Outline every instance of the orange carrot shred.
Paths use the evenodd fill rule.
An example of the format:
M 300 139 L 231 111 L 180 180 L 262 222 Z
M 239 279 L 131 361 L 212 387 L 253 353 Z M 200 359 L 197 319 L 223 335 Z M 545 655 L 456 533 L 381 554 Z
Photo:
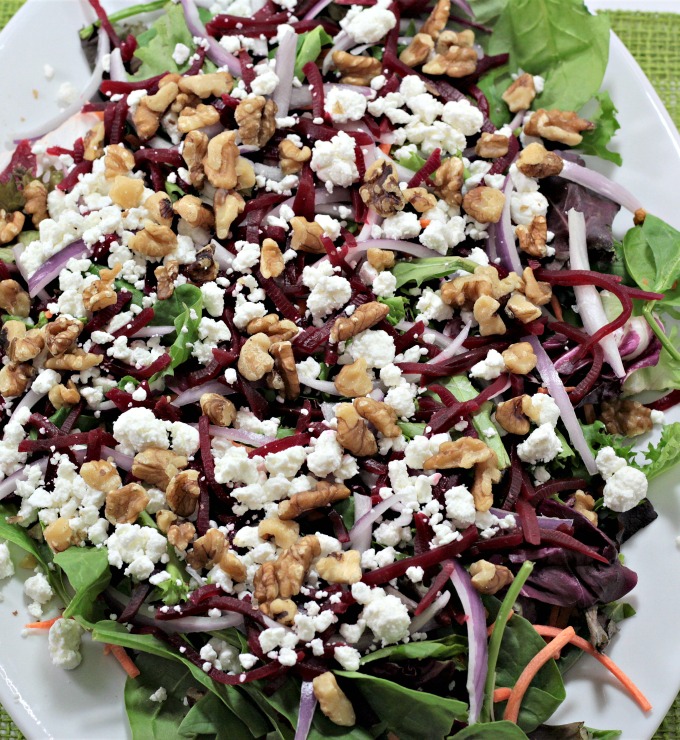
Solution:
M 111 645 L 110 648 L 111 652 L 118 661 L 130 678 L 135 678 L 140 674 L 139 670 L 122 646 L 116 645 Z
M 386 143 L 384 143 L 379 145 L 379 149 L 384 153 L 388 155 L 389 155 L 391 147 L 391 145 Z
M 41 621 L 25 624 L 25 628 L 36 629 L 48 629 L 52 627 L 52 625 L 63 617 L 59 616 L 48 620 Z
M 573 627 L 568 627 L 564 630 L 558 630 L 558 634 L 541 650 L 531 659 L 522 672 L 512 690 L 506 706 L 503 719 L 516 723 L 519 713 L 522 700 L 533 679 L 541 668 L 563 647 L 576 635 Z
M 627 675 L 607 656 L 599 652 L 586 640 L 574 634 L 570 639 L 569 642 L 595 658 L 617 678 L 644 712 L 651 711 L 652 706 L 648 700 Z M 533 625 L 538 634 L 545 637 L 553 637 L 561 631 L 557 628 L 541 625 Z
M 510 696 L 512 692 L 511 688 L 505 687 L 499 687 L 494 690 L 493 699 L 494 703 L 503 701 L 507 700 Z
M 107 643 L 104 644 L 103 652 L 105 656 L 109 655 L 111 652 L 111 645 Z
M 494 621 L 487 629 L 487 635 L 490 637 L 492 634 L 495 626 L 495 622 Z M 505 621 L 509 621 L 514 614 L 514 610 L 512 610 L 508 613 L 507 620 Z

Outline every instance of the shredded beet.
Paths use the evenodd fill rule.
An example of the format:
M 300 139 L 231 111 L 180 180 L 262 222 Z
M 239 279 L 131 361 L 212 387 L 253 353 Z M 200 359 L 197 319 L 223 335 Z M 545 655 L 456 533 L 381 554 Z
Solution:
M 519 498 L 516 503 L 516 511 L 520 520 L 524 537 L 528 544 L 538 546 L 541 542 L 541 533 L 535 510 L 531 504 L 523 498 Z
M 311 119 L 305 118 L 300 118 L 295 128 L 301 133 L 308 137 L 312 142 L 317 140 L 328 141 L 337 136 L 338 132 L 336 129 L 323 125 L 314 123 Z M 348 130 L 344 132 L 354 139 L 356 144 L 362 146 L 368 146 L 374 144 L 373 138 L 365 132 Z
M 28 439 L 22 440 L 19 444 L 19 452 L 33 453 L 33 452 L 69 449 L 77 445 L 88 444 L 92 432 L 78 432 L 71 434 L 64 434 L 61 436 L 43 440 L 32 440 Z M 107 446 L 114 447 L 118 444 L 117 440 L 110 434 L 106 432 L 102 432 L 102 443 Z
M 84 402 L 81 401 L 72 408 L 62 425 L 61 430 L 66 435 L 70 433 L 75 426 L 81 414 L 84 407 Z
M 276 282 L 270 278 L 264 278 L 259 269 L 254 269 L 253 271 L 259 283 L 266 293 L 268 298 L 272 301 L 281 315 L 285 318 L 299 324 L 303 319 L 296 307 L 290 302 Z
M 309 221 L 313 221 L 315 213 L 315 190 L 313 173 L 308 163 L 305 163 L 299 177 L 299 185 L 292 205 L 292 209 L 297 216 L 301 216 L 305 218 Z
M 609 564 L 609 560 L 591 548 L 585 545 L 574 538 L 558 530 L 548 530 L 540 527 L 540 536 L 541 544 L 553 545 L 580 553 L 605 564 Z
M 32 150 L 30 141 L 24 139 L 19 142 L 7 166 L 0 175 L 0 183 L 5 184 L 9 182 L 11 178 L 16 176 L 17 171 L 27 171 L 35 176 L 37 169 L 37 159 Z
M 430 587 L 425 595 L 419 603 L 415 611 L 415 616 L 421 614 L 425 609 L 431 605 L 448 582 L 455 567 L 453 561 L 442 562 L 442 568 L 438 575 L 434 578 Z
M 105 10 L 103 8 L 99 0 L 88 0 L 96 14 L 102 26 L 109 38 L 112 45 L 117 48 L 121 46 L 121 42 L 112 25 Z
M 147 307 L 138 314 L 127 324 L 112 333 L 115 338 L 122 336 L 131 337 L 141 329 L 149 324 L 153 319 L 155 315 L 154 309 L 150 307 Z
M 246 398 L 248 406 L 253 413 L 260 419 L 264 418 L 268 409 L 269 405 L 267 401 L 255 388 L 251 382 L 239 376 L 238 381 L 239 388 Z
M 116 315 L 120 313 L 125 305 L 132 299 L 132 294 L 125 290 L 120 290 L 117 294 L 117 299 L 115 304 L 93 314 L 93 317 L 86 323 L 85 330 L 89 333 L 100 330 Z
M 207 476 L 199 474 L 198 480 L 200 493 L 198 503 L 196 521 L 195 525 L 198 536 L 203 536 L 210 528 L 210 491 Z
M 135 162 L 138 164 L 148 161 L 158 164 L 166 164 L 175 167 L 181 167 L 185 164 L 181 154 L 177 149 L 160 149 L 146 148 L 135 151 Z
M 510 453 L 511 465 L 508 489 L 504 503 L 502 508 L 508 511 L 512 510 L 517 500 L 521 490 L 523 474 L 522 464 L 517 453 L 516 446 L 513 445 Z
M 307 79 L 312 96 L 312 111 L 314 118 L 327 119 L 324 104 L 324 95 L 323 80 L 320 69 L 315 62 L 310 61 L 305 64 L 302 69 L 303 73 Z
M 65 433 L 46 417 L 41 414 L 36 413 L 32 413 L 27 421 L 28 425 L 36 428 L 41 433 L 49 437 L 61 436 Z
M 75 165 L 57 186 L 58 189 L 65 192 L 70 192 L 80 179 L 81 176 L 91 172 L 93 164 L 92 161 L 84 160 L 83 161 Z
M 674 390 L 661 398 L 651 403 L 646 404 L 650 409 L 654 410 L 665 411 L 680 403 L 680 390 Z
M 125 623 L 133 621 L 147 597 L 151 593 L 153 586 L 148 582 L 142 581 L 136 585 L 132 593 L 130 600 L 116 620 L 120 623 Z
M 190 76 L 199 74 L 203 66 L 205 59 L 206 53 L 206 49 L 200 44 L 196 49 L 194 56 L 195 56 L 195 59 L 187 70 L 185 74 L 186 76 Z
M 107 108 L 104 113 L 105 135 L 106 141 L 110 144 L 118 144 L 123 140 L 128 110 L 127 100 L 123 99 Z M 148 88 L 139 88 L 143 90 Z
M 171 364 L 172 360 L 171 356 L 167 353 L 162 355 L 149 365 L 148 367 L 140 369 L 128 367 L 129 374 L 137 379 L 149 379 L 155 374 L 163 370 Z
M 311 436 L 307 433 L 296 433 L 296 434 L 281 438 L 274 441 L 253 449 L 249 451 L 249 457 L 260 456 L 264 457 L 268 454 L 279 452 L 294 446 L 303 446 L 309 444 Z

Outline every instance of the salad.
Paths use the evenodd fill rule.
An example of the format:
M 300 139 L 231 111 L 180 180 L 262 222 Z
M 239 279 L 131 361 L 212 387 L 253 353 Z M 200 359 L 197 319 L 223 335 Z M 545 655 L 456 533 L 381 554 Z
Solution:
M 24 131 L 0 180 L 0 305 L 2 316 L 0 387 L 0 579 L 26 567 L 27 629 L 44 631 L 52 662 L 66 670 L 78 669 L 84 633 L 113 655 L 128 674 L 124 699 L 133 737 L 423 738 L 617 737 L 619 731 L 547 724 L 565 697 L 564 674 L 577 659 L 601 662 L 645 713 L 648 699 L 604 653 L 610 638 L 634 611 L 624 600 L 638 580 L 619 553 L 621 544 L 656 518 L 647 483 L 675 465 L 680 447 L 680 424 L 664 424 L 664 412 L 679 401 L 680 363 L 676 332 L 680 235 L 628 191 L 585 165 L 584 154 L 623 164 L 610 143 L 618 128 L 614 103 L 600 88 L 608 57 L 609 25 L 576 0 L 440 0 L 434 5 L 406 0 L 239 0 L 152 2 L 107 15 L 98 0 L 89 0 L 98 20 L 80 34 L 93 65 L 86 106 L 68 100 L 48 131 Z M 623 240 L 616 239 L 611 225 L 621 210 L 628 225 Z

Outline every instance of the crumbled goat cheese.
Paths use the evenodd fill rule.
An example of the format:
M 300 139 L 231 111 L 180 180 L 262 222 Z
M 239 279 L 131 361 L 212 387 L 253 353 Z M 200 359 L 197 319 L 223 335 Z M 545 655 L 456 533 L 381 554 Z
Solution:
M 445 492 L 446 511 L 448 519 L 451 519 L 457 528 L 463 529 L 475 522 L 475 515 L 476 513 L 473 496 L 464 484 L 452 488 Z
M 179 41 L 176 45 L 172 54 L 172 58 L 178 66 L 183 65 L 189 58 L 191 54 L 190 48 Z
M 109 564 L 120 569 L 127 563 L 124 574 L 139 580 L 146 580 L 153 572 L 156 562 L 167 562 L 167 540 L 155 529 L 134 524 L 123 523 L 116 526 L 115 530 L 104 543 L 107 550 Z
M 48 647 L 52 664 L 67 670 L 75 669 L 81 662 L 82 658 L 80 651 L 83 629 L 74 619 L 60 618 L 50 627 L 48 635 Z
M 627 465 L 612 474 L 607 480 L 603 489 L 604 505 L 613 511 L 626 512 L 638 505 L 647 494 L 648 486 L 648 481 L 644 472 Z
M 531 407 L 532 413 L 536 418 L 536 422 L 539 426 L 545 424 L 549 424 L 554 427 L 557 423 L 560 417 L 560 413 L 559 408 L 554 400 L 549 394 L 538 393 L 531 396 Z
M 603 479 L 607 480 L 618 471 L 626 467 L 628 463 L 622 458 L 617 456 L 613 448 L 609 446 L 600 449 L 596 457 L 596 463 L 598 471 Z
M 3 542 L 4 543 L 0 543 L 0 579 L 8 578 L 14 574 L 14 566 L 12 562 L 7 544 Z
M 358 120 L 362 118 L 365 113 L 367 103 L 366 98 L 363 94 L 348 89 L 333 87 L 325 97 L 325 110 L 330 115 L 332 120 L 339 123 Z
M 473 365 L 470 371 L 470 377 L 488 380 L 492 380 L 499 377 L 506 370 L 506 366 L 502 356 L 498 351 L 491 349 L 485 359 Z
M 396 352 L 393 338 L 382 330 L 365 330 L 354 337 L 352 342 L 347 351 L 354 362 L 361 357 L 365 360 L 369 368 L 382 368 L 394 361 Z
M 383 595 L 373 598 L 364 608 L 361 615 L 367 626 L 373 633 L 376 639 L 381 641 L 383 646 L 401 641 L 408 635 L 410 620 L 407 607 L 394 595 L 385 595 L 383 590 Z
M 342 465 L 343 450 L 336 439 L 336 432 L 332 430 L 325 430 L 314 441 L 313 447 L 307 458 L 307 466 L 312 473 L 322 478 L 330 474 Z
M 386 6 L 390 4 L 384 0 L 380 0 L 376 5 L 364 9 L 360 6 L 353 6 L 340 23 L 341 26 L 357 44 L 373 44 L 381 40 L 390 30 L 396 26 L 397 21 L 395 15 Z
M 329 141 L 315 141 L 311 162 L 311 168 L 325 184 L 328 191 L 332 193 L 334 186 L 348 187 L 358 178 L 359 174 L 356 164 L 355 146 L 354 139 L 345 132 L 341 131 Z
M 46 577 L 42 573 L 39 573 L 27 579 L 24 584 L 24 592 L 28 598 L 32 599 L 33 603 L 29 605 L 28 610 L 31 615 L 37 618 L 42 617 L 42 606 L 48 602 L 53 596 L 53 591 Z
M 559 438 L 556 434 L 554 428 L 551 424 L 547 423 L 541 425 L 529 435 L 526 440 L 517 446 L 517 451 L 519 456 L 522 461 L 532 464 L 543 463 L 553 460 L 562 450 L 562 444 Z
M 339 646 L 334 649 L 334 659 L 342 666 L 344 670 L 351 671 L 358 671 L 361 663 L 361 655 L 358 650 L 348 646 Z

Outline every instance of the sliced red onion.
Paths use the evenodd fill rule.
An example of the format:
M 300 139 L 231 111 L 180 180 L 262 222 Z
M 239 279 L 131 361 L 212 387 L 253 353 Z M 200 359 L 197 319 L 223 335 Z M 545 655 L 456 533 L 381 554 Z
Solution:
M 345 188 L 335 188 L 333 192 L 329 193 L 325 188 L 315 188 L 315 206 L 332 203 L 344 203 L 349 204 L 350 200 L 350 196 L 349 191 Z M 283 206 L 292 207 L 295 197 L 290 197 L 271 210 L 267 217 L 279 217 L 280 211 Z
M 532 346 L 537 358 L 537 368 L 543 382 L 559 408 L 563 422 L 567 430 L 571 442 L 581 456 L 588 471 L 592 475 L 597 475 L 597 467 L 591 451 L 587 443 L 573 407 L 558 372 L 536 336 L 532 335 L 527 337 L 522 341 L 528 341 Z
M 336 51 L 346 51 L 352 47 L 355 43 L 352 37 L 343 29 L 335 37 L 333 46 L 329 51 L 323 61 L 322 71 L 325 76 L 334 66 L 333 57 L 333 53 Z
M 33 297 L 46 286 L 58 277 L 68 261 L 72 258 L 79 258 L 90 253 L 90 248 L 81 240 L 77 240 L 52 256 L 35 271 L 28 279 L 29 295 Z
M 371 248 L 379 248 L 385 250 L 398 251 L 418 258 L 441 257 L 442 255 L 421 245 L 402 240 L 384 239 L 367 239 L 358 243 L 349 253 L 347 259 L 349 260 L 362 254 Z
M 330 421 L 335 418 L 335 408 L 336 404 L 328 403 L 325 402 L 320 404 L 320 408 L 325 421 Z
M 211 425 L 209 429 L 211 436 L 221 437 L 233 441 L 255 447 L 260 447 L 276 440 L 276 437 L 272 437 L 254 433 L 241 429 L 228 428 Z M 198 427 L 197 423 L 190 426 Z
M 0 501 L 15 492 L 17 483 L 26 479 L 26 468 L 38 466 L 44 475 L 49 460 L 45 457 L 35 462 L 22 467 L 5 478 L 0 484 Z
M 609 323 L 597 288 L 593 285 L 573 286 L 580 317 L 586 330 L 591 336 Z M 587 245 L 586 224 L 584 214 L 573 209 L 568 210 L 569 246 L 571 269 L 576 270 L 590 270 Z M 602 348 L 605 358 L 618 378 L 625 377 L 625 371 L 614 334 L 609 334 L 601 339 L 599 343 Z
M 26 407 L 30 409 L 34 406 L 35 403 L 46 395 L 46 393 L 38 393 L 31 389 L 20 399 L 12 411 L 11 415 L 7 423 L 11 423 L 15 418 L 19 410 Z
M 75 114 L 79 113 L 85 103 L 89 102 L 96 94 L 102 81 L 103 73 L 103 57 L 110 52 L 110 43 L 109 38 L 105 30 L 100 28 L 98 35 L 98 41 L 96 63 L 90 77 L 76 100 L 56 115 L 38 125 L 24 129 L 11 135 L 13 139 L 32 139 L 41 136 L 58 128 L 64 122 Z
M 399 599 L 410 611 L 414 612 L 418 606 L 417 602 L 403 594 L 403 593 L 393 586 L 389 585 L 385 586 L 385 591 Z
M 225 247 L 214 240 L 211 243 L 214 249 L 214 258 L 221 270 L 222 269 L 226 269 L 231 267 L 234 257 Z
M 301 384 L 329 395 L 342 396 L 343 394 L 339 392 L 332 381 L 324 381 L 307 377 L 299 374 L 299 380 Z
M 349 532 L 350 538 L 350 548 L 364 552 L 370 545 L 373 524 L 384 512 L 393 507 L 396 503 L 401 503 L 404 497 L 403 495 L 392 495 L 374 506 L 365 514 L 360 518 L 356 519 L 354 525 Z M 359 545 L 365 545 L 367 534 L 369 545 L 361 549 Z
M 118 467 L 129 472 L 131 469 L 134 461 L 133 456 L 127 455 L 109 447 L 103 446 L 101 452 L 101 459 L 112 458 Z
M 282 180 L 284 176 L 280 168 L 253 161 L 252 165 L 256 175 L 264 176 L 266 178 L 278 182 Z
M 641 317 L 632 317 L 625 326 L 619 345 L 619 351 L 623 360 L 630 361 L 636 359 L 644 352 L 645 352 L 654 338 L 653 332 L 647 321 Z
M 502 189 L 505 196 L 505 201 L 500 221 L 496 226 L 495 231 L 496 250 L 502 264 L 506 269 L 514 271 L 521 276 L 522 270 L 521 263 L 515 242 L 515 238 L 511 220 L 511 197 L 514 190 L 514 185 L 509 174 Z
M 412 619 L 409 629 L 410 635 L 420 631 L 428 631 L 429 624 L 434 618 L 448 603 L 451 597 L 450 591 L 445 591 L 428 607 L 419 615 Z M 432 626 L 437 626 L 435 622 Z
M 141 328 L 132 335 L 131 339 L 135 339 L 146 338 L 156 336 L 164 336 L 171 333 L 176 330 L 174 326 L 166 325 L 168 326 L 146 326 Z
M 487 638 L 486 613 L 478 593 L 472 584 L 469 574 L 458 562 L 454 560 L 454 570 L 450 578 L 461 602 L 466 616 L 466 624 L 468 636 L 468 670 L 466 686 L 468 691 L 470 703 L 468 723 L 472 724 L 478 721 L 484 698 L 484 689 L 487 673 Z
M 497 243 L 496 234 L 497 224 L 489 224 L 487 231 L 488 235 L 485 250 L 490 263 L 495 263 L 498 256 L 497 253 Z
M 105 411 L 112 410 L 118 407 L 116 405 L 113 401 L 106 401 L 101 403 L 97 406 L 97 410 L 101 411 Z
M 203 394 L 208 393 L 216 393 L 222 395 L 228 395 L 234 393 L 233 389 L 218 381 L 211 381 L 187 390 L 179 394 L 171 403 L 172 406 L 180 407 L 191 403 L 198 402 Z
M 272 95 L 272 99 L 277 106 L 277 117 L 286 117 L 289 111 L 293 87 L 293 82 L 298 35 L 291 27 L 287 27 L 279 36 L 279 43 L 275 58 L 276 62 L 276 73 L 279 78 L 279 82 Z
M 362 518 L 370 512 L 372 508 L 371 496 L 355 493 L 353 497 L 354 501 L 354 517 L 355 523 L 359 522 Z M 358 532 L 354 540 L 354 548 L 363 553 L 370 548 L 372 532 L 370 527 Z M 351 547 L 350 542 L 347 547 Z
M 121 53 L 119 48 L 116 48 L 111 51 L 109 73 L 111 81 L 120 81 L 127 82 L 128 80 L 127 73 L 122 58 Z
M 152 620 L 154 625 L 166 632 L 171 633 L 179 632 L 190 633 L 211 632 L 240 626 L 243 622 L 243 616 L 238 613 L 230 613 L 223 616 L 214 618 L 210 617 L 181 617 L 174 620 Z
M 241 65 L 237 58 L 223 48 L 215 39 L 208 35 L 205 26 L 201 21 L 194 0 L 181 0 L 187 26 L 194 37 L 199 37 L 208 42 L 207 55 L 218 67 L 226 67 L 234 76 L 241 77 Z
M 299 708 L 296 731 L 294 740 L 306 740 L 310 731 L 317 703 L 317 699 L 314 693 L 313 684 L 311 681 L 303 681 L 301 687 L 300 703 Z M 322 0 L 324 3 L 328 0 Z
M 311 107 L 312 101 L 312 95 L 308 84 L 301 87 L 292 89 L 290 101 L 290 106 L 294 109 L 298 109 Z M 366 86 L 352 85 L 340 83 L 324 83 L 324 95 L 327 96 L 333 89 L 354 91 L 359 93 L 372 100 L 376 96 L 376 92 L 371 88 Z M 278 112 L 276 116 L 281 116 Z M 278 69 L 278 61 L 277 63 L 277 71 Z
M 449 345 L 439 354 L 427 361 L 427 364 L 435 364 L 447 361 L 449 359 L 458 353 L 468 336 L 471 326 L 471 321 L 469 319 L 460 332 L 453 340 L 449 340 Z M 424 330 L 427 334 L 428 329 Z
M 315 18 L 323 9 L 329 5 L 332 0 L 318 0 L 305 14 L 302 19 L 307 20 Z
M 601 174 L 588 168 L 567 160 L 563 160 L 564 166 L 559 176 L 563 178 L 583 186 L 621 205 L 632 213 L 643 208 L 641 203 L 630 191 Z
M 511 121 L 507 126 L 513 131 L 521 125 L 523 121 L 524 117 L 526 113 L 526 110 L 519 110 Z

